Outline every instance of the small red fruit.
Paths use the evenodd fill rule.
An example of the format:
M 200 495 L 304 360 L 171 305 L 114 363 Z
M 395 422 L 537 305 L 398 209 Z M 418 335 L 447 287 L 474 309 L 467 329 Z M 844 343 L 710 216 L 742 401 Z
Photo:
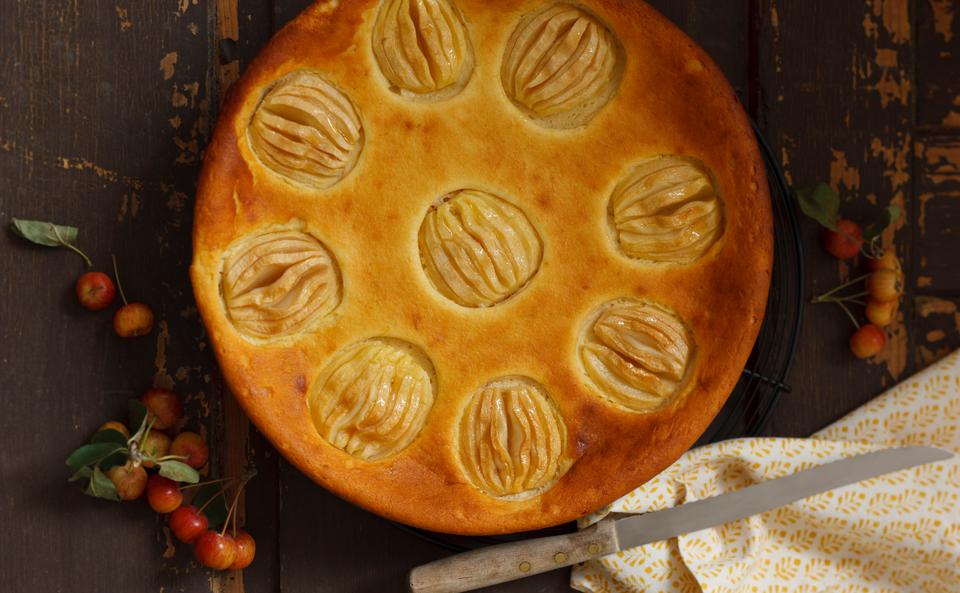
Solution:
M 78 278 L 75 288 L 77 297 L 81 305 L 88 310 L 95 311 L 102 310 L 110 306 L 116 295 L 116 288 L 110 277 L 101 272 L 87 272 Z
M 169 515 L 168 520 L 169 527 L 176 538 L 183 543 L 192 543 L 203 533 L 207 530 L 208 524 L 208 519 L 197 507 L 193 505 L 187 506 L 180 506 Z
M 131 338 L 145 335 L 151 333 L 154 323 L 154 316 L 152 311 L 146 304 L 135 302 L 124 305 L 117 310 L 113 319 L 113 327 L 115 332 L 119 337 L 126 338 Z
M 179 456 L 186 457 L 182 461 L 195 469 L 199 469 L 207 462 L 209 455 L 209 450 L 202 437 L 198 434 L 193 432 L 185 431 L 176 436 L 170 446 L 169 454 Z
M 865 313 L 867 318 L 871 323 L 880 327 L 885 327 L 893 322 L 898 309 L 899 301 L 895 300 L 884 302 L 878 301 L 871 298 L 867 302 L 865 309 Z
M 237 551 L 235 542 L 229 534 L 223 534 L 210 530 L 200 535 L 194 543 L 194 552 L 196 560 L 206 567 L 218 570 L 225 570 L 233 564 Z
M 108 421 L 101 425 L 96 431 L 99 432 L 106 430 L 114 430 L 122 434 L 126 439 L 130 439 L 130 433 L 126 426 L 120 422 L 116 421 Z
M 870 274 L 867 280 L 866 285 L 872 299 L 881 302 L 897 301 L 902 293 L 902 275 L 894 270 L 886 269 L 880 269 Z
M 158 430 L 151 430 L 143 441 L 140 448 L 142 453 L 153 458 L 159 458 L 168 454 L 171 444 L 171 440 L 168 435 Z M 156 466 L 155 462 L 145 458 L 142 462 L 143 466 L 147 468 L 152 468 Z
M 161 514 L 169 513 L 179 508 L 183 500 L 183 496 L 176 482 L 160 475 L 156 474 L 149 478 L 146 485 L 146 492 L 147 502 L 154 511 Z
M 243 569 L 249 566 L 255 558 L 256 545 L 254 539 L 247 531 L 239 530 L 234 537 L 236 549 L 236 556 L 229 568 L 234 570 Z
M 134 500 L 138 498 L 143 494 L 147 480 L 147 474 L 144 468 L 129 461 L 124 465 L 120 465 L 112 467 L 106 472 L 107 476 L 113 483 L 116 488 L 119 498 L 124 501 Z
M 877 354 L 884 346 L 887 340 L 886 335 L 880 327 L 872 324 L 866 324 L 859 328 L 851 337 L 849 343 L 850 349 L 857 358 L 864 359 Z
M 183 406 L 181 400 L 174 392 L 165 389 L 153 388 L 146 392 L 141 396 L 141 400 L 147 408 L 154 419 L 152 427 L 155 429 L 166 430 L 174 427 L 183 415 Z
M 837 230 L 824 229 L 822 237 L 824 247 L 830 254 L 839 259 L 849 259 L 855 257 L 859 252 L 863 243 L 861 227 L 855 222 L 848 219 L 839 219 L 836 224 Z
M 901 268 L 899 260 L 896 256 L 893 249 L 887 249 L 883 255 L 877 258 L 871 258 L 867 260 L 867 266 L 869 271 L 873 272 L 884 269 L 892 270 L 896 272 L 900 272 Z

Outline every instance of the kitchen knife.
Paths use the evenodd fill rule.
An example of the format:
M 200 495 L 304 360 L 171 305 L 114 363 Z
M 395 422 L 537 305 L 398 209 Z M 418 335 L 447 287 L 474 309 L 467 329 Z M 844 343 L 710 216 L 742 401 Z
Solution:
M 847 458 L 746 487 L 739 490 L 659 511 L 617 519 L 606 518 L 586 529 L 574 533 L 495 545 L 455 555 L 414 568 L 409 575 L 409 590 L 413 593 L 460 593 L 541 573 L 608 555 L 623 550 L 701 530 L 772 510 L 807 497 L 892 472 L 954 457 L 950 452 L 930 447 L 915 446 L 886 449 Z

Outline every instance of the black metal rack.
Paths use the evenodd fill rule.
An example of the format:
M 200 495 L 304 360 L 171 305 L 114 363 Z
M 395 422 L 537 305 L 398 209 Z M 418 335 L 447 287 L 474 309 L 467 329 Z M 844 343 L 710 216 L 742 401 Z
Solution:
M 754 123 L 754 131 L 766 165 L 771 197 L 774 226 L 774 256 L 771 283 L 764 321 L 741 378 L 718 416 L 698 441 L 698 445 L 736 437 L 757 435 L 764 427 L 780 396 L 792 390 L 785 381 L 792 364 L 801 328 L 805 288 L 804 262 L 795 202 L 774 153 Z
M 793 362 L 802 321 L 805 274 L 801 240 L 795 204 L 783 173 L 774 153 L 754 124 L 754 131 L 765 162 L 770 190 L 774 227 L 774 256 L 771 283 L 764 321 L 742 375 L 723 408 L 699 440 L 698 445 L 733 438 L 758 435 L 762 430 L 781 395 L 792 390 L 785 381 Z M 554 535 L 574 531 L 575 525 L 570 523 L 535 532 L 494 536 L 459 536 L 429 532 L 399 524 L 394 524 L 399 528 L 449 550 L 456 552 L 536 536 Z

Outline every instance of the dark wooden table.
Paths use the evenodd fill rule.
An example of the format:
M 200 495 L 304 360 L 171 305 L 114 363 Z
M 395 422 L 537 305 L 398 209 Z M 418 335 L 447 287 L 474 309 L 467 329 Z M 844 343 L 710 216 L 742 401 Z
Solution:
M 0 238 L 0 590 L 24 592 L 167 591 L 400 592 L 409 567 L 444 555 L 442 550 L 327 494 L 285 463 L 254 430 L 249 434 L 224 390 L 194 306 L 188 278 L 192 200 L 202 155 L 224 88 L 274 31 L 308 3 L 304 0 L 4 0 L 0 8 L 0 221 L 14 216 L 55 220 L 79 226 L 81 243 L 103 270 L 116 252 L 128 294 L 151 304 L 158 316 L 158 329 L 148 338 L 124 342 L 112 335 L 109 313 L 83 313 L 71 293 L 82 264 L 72 253 L 29 246 L 5 231 Z M 907 284 L 902 311 L 885 352 L 870 362 L 854 361 L 845 344 L 851 330 L 839 309 L 809 305 L 789 395 L 783 398 L 765 431 L 771 435 L 808 435 L 960 344 L 960 64 L 960 4 L 955 0 L 659 0 L 652 2 L 712 54 L 775 149 L 792 184 L 828 181 L 842 194 L 844 214 L 863 219 L 886 204 L 900 204 L 906 216 L 888 236 L 904 259 Z M 215 444 L 213 468 L 240 465 L 248 455 L 260 471 L 246 498 L 247 525 L 259 543 L 257 561 L 242 574 L 215 575 L 195 565 L 186 546 L 172 547 L 163 523 L 141 503 L 118 505 L 85 497 L 65 482 L 64 457 L 104 420 L 124 415 L 125 401 L 153 385 L 175 387 Z M 809 291 L 821 292 L 856 272 L 819 250 L 816 225 L 803 221 Z M 565 571 L 494 589 L 498 591 L 566 591 Z

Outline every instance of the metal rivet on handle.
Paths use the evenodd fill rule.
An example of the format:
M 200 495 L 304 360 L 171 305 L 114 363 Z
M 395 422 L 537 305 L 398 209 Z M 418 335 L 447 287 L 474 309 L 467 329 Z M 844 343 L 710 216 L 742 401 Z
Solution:
M 555 554 L 553 558 L 556 563 L 560 563 L 564 562 L 567 558 L 566 554 L 562 552 L 559 552 Z
M 588 547 L 588 553 L 592 555 L 593 555 L 597 554 L 600 550 L 600 548 L 599 544 L 595 543 L 591 543 Z
M 518 567 L 521 572 L 526 572 L 530 571 L 531 567 L 531 566 L 530 562 L 526 561 L 524 561 L 520 563 Z

